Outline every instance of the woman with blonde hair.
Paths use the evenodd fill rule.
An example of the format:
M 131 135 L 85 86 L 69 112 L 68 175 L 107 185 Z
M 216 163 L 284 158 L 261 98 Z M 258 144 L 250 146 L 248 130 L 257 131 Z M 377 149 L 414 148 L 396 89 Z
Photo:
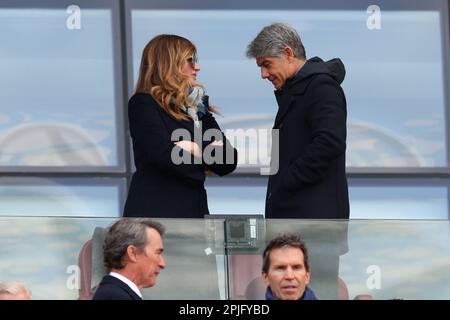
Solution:
M 205 173 L 210 172 L 223 176 L 235 170 L 237 162 L 237 152 L 230 144 L 220 129 L 212 114 L 216 110 L 209 103 L 204 87 L 197 83 L 197 75 L 200 70 L 195 46 L 188 39 L 175 35 L 158 35 L 147 44 L 143 51 L 136 91 L 129 101 L 128 108 L 129 126 L 132 140 L 136 171 L 133 175 L 124 211 L 123 217 L 161 217 L 200 218 L 209 213 L 207 203 L 207 195 L 204 187 Z

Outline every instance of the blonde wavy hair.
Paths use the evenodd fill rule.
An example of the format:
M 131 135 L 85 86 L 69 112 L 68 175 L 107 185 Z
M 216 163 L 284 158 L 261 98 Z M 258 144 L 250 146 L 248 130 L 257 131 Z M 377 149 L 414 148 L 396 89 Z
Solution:
M 196 61 L 196 48 L 192 42 L 185 38 L 175 35 L 162 34 L 155 37 L 149 42 L 143 50 L 138 81 L 136 87 L 136 93 L 146 93 L 151 94 L 164 110 L 177 120 L 189 120 L 188 116 L 181 110 L 181 106 L 185 104 L 188 95 L 189 81 L 189 77 L 181 73 L 181 69 L 189 59 Z M 210 111 L 214 112 L 214 108 L 210 108 Z

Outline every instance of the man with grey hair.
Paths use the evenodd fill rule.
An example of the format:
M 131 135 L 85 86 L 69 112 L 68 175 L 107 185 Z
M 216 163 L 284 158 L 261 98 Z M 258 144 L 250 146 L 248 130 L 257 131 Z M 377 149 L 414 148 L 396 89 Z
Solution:
M 348 189 L 345 168 L 346 132 L 346 120 L 347 116 L 345 95 L 340 85 L 345 77 L 345 67 L 339 58 L 325 62 L 316 56 L 307 60 L 304 46 L 296 30 L 284 23 L 275 23 L 263 28 L 247 48 L 247 57 L 256 59 L 256 63 L 261 69 L 261 78 L 270 80 L 274 87 L 278 108 L 273 129 L 278 131 L 279 141 L 273 141 L 272 165 L 279 170 L 269 177 L 265 207 L 265 218 L 304 219 L 349 219 Z M 339 256 L 347 251 L 347 224 L 336 224 L 335 228 L 332 224 L 323 223 L 315 230 L 311 230 L 311 238 L 304 238 L 313 248 L 317 248 L 311 256 L 311 266 L 315 270 L 314 287 L 318 296 L 323 299 L 336 299 L 338 290 L 337 282 L 339 267 Z M 317 235 L 323 239 L 315 242 Z M 278 155 L 274 154 L 278 143 Z
M 272 153 L 272 161 L 279 161 L 277 173 L 270 176 L 267 189 L 265 213 L 265 218 L 349 219 L 348 189 L 345 168 L 346 130 L 346 101 L 344 93 L 340 85 L 345 77 L 345 68 L 340 59 L 333 59 L 327 62 L 317 57 L 306 59 L 305 50 L 297 31 L 288 25 L 280 23 L 275 23 L 263 28 L 253 41 L 248 45 L 247 56 L 256 59 L 257 66 L 261 68 L 261 77 L 272 82 L 279 109 L 275 120 L 274 129 L 279 129 L 279 153 L 278 157 Z
M 31 295 L 30 291 L 26 288 L 26 286 L 21 283 L 17 282 L 3 282 L 1 283 L 0 284 L 0 300 L 29 300 L 31 299 Z
M 164 229 L 163 225 L 150 219 L 142 218 L 138 219 L 124 218 L 116 222 L 107 229 L 103 247 L 104 253 L 104 265 L 111 272 L 103 278 L 94 296 L 93 300 L 142 300 L 143 297 L 140 288 L 145 288 L 154 286 L 158 275 L 161 269 L 164 269 L 165 263 L 162 255 L 164 250 L 162 240 L 164 233 Z

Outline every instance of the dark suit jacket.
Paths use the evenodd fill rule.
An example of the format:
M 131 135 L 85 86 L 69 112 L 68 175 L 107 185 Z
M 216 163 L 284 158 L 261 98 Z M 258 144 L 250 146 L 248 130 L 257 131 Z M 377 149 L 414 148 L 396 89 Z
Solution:
M 203 162 L 195 164 L 192 156 L 190 164 L 174 164 L 171 158 L 172 151 L 180 152 L 180 148 L 176 146 L 172 140 L 172 133 L 178 129 L 185 129 L 190 135 L 190 140 L 194 142 L 194 121 L 179 121 L 171 117 L 154 99 L 151 95 L 144 93 L 137 93 L 131 97 L 128 107 L 129 125 L 132 139 L 136 171 L 133 176 L 124 210 L 123 217 L 200 218 L 209 213 L 204 185 L 205 176 L 204 172 L 206 168 L 221 176 L 233 172 L 237 164 L 237 152 L 230 144 L 221 131 L 213 116 L 209 112 L 201 118 L 202 130 L 199 134 L 200 138 L 207 129 L 217 129 L 224 144 L 218 155 L 223 154 L 222 162 L 207 163 Z M 212 140 L 200 142 L 204 150 Z M 232 160 L 230 164 L 226 163 L 227 153 Z
M 279 129 L 279 168 L 278 173 L 269 177 L 266 199 L 266 218 L 349 219 L 349 208 L 348 191 L 345 167 L 346 133 L 346 99 L 340 84 L 344 80 L 345 72 L 343 64 L 338 58 L 325 63 L 320 58 L 312 58 L 305 64 L 295 76 L 287 80 L 282 89 L 275 92 L 279 108 L 273 129 Z M 273 152 L 271 161 L 276 161 L 276 156 Z
M 93 300 L 142 300 L 127 284 L 116 278 L 107 274 L 102 280 L 99 286 L 94 295 Z

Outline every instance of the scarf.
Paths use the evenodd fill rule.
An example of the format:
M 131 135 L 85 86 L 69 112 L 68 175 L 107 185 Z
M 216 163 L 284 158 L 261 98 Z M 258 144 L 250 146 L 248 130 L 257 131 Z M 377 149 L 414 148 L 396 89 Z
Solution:
M 180 108 L 189 115 L 193 120 L 196 127 L 198 128 L 200 124 L 199 121 L 208 111 L 207 104 L 208 106 L 208 97 L 205 93 L 203 88 L 199 87 L 193 87 L 189 89 L 189 94 L 186 100 L 186 105 Z

